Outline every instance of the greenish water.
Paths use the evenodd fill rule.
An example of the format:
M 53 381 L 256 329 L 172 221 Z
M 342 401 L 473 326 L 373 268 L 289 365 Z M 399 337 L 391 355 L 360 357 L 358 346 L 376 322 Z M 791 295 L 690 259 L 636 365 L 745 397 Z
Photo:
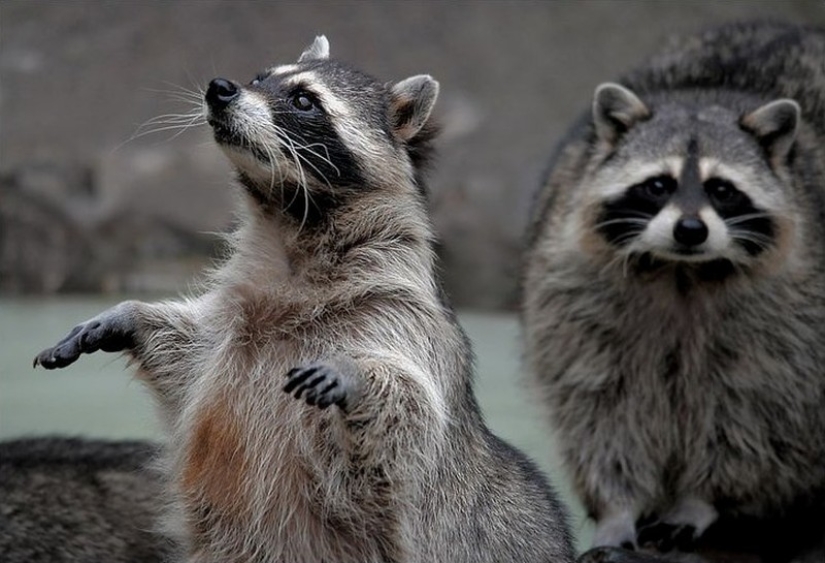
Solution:
M 58 341 L 76 324 L 115 304 L 117 298 L 89 297 L 63 297 L 59 298 L 0 298 L 0 439 L 53 434 L 119 439 L 132 438 L 161 438 L 150 395 L 131 374 L 124 359 L 114 354 L 99 353 L 85 356 L 69 367 L 54 371 L 32 368 L 32 360 L 40 350 Z M 580 505 L 570 494 L 568 484 L 553 453 L 546 426 L 536 405 L 532 404 L 521 382 L 520 365 L 519 329 L 515 315 L 462 312 L 458 317 L 473 342 L 477 360 L 476 392 L 488 423 L 498 434 L 526 452 L 549 473 L 554 484 L 572 511 L 571 523 L 581 545 L 589 545 L 590 527 L 585 521 Z

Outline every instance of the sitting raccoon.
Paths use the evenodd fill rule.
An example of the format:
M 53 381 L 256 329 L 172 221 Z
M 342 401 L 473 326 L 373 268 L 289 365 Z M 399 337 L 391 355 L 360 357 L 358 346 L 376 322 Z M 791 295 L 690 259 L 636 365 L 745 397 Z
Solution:
M 472 358 L 468 343 L 440 289 L 422 179 L 433 133 L 430 115 L 438 94 L 438 82 L 423 74 L 389 85 L 329 57 L 328 43 L 322 36 L 295 63 L 270 68 L 246 84 L 219 78 L 210 83 L 204 100 L 216 141 L 235 167 L 242 190 L 241 224 L 233 239 L 233 256 L 213 275 L 211 285 L 200 297 L 165 303 L 124 302 L 74 329 L 63 341 L 41 353 L 34 362 L 50 370 L 71 364 L 83 353 L 126 351 L 138 366 L 138 376 L 154 393 L 169 430 L 166 467 L 176 510 L 169 516 L 188 562 L 344 563 L 433 562 L 571 562 L 573 551 L 563 509 L 543 476 L 524 455 L 493 435 L 485 424 L 472 390 Z
M 591 114 L 580 122 L 561 145 L 538 199 L 526 256 L 522 315 L 530 377 L 539 389 L 575 487 L 596 524 L 594 545 L 636 547 L 643 543 L 664 550 L 691 547 L 718 518 L 774 518 L 821 503 L 825 479 L 825 31 L 772 23 L 729 24 L 679 42 L 618 83 L 603 84 L 596 89 Z M 825 520 L 812 524 L 822 540 Z

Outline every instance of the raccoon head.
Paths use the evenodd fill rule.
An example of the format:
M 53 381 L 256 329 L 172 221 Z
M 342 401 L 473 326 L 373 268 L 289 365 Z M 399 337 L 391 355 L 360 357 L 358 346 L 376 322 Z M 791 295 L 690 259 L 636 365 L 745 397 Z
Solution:
M 602 84 L 596 91 L 593 106 L 593 121 L 598 157 L 588 182 L 592 204 L 590 208 L 595 230 L 612 249 L 627 257 L 638 256 L 651 257 L 659 262 L 702 263 L 722 260 L 737 265 L 751 264 L 779 245 L 792 203 L 790 189 L 785 180 L 785 165 L 794 142 L 800 110 L 796 102 L 787 99 L 777 100 L 757 108 L 740 112 L 713 102 L 687 98 L 681 101 L 672 97 L 650 107 L 629 90 L 616 84 Z
M 217 142 L 237 169 L 240 181 L 251 195 L 261 202 L 306 217 L 307 206 L 323 213 L 325 206 L 334 205 L 350 194 L 375 188 L 415 182 L 421 142 L 428 141 L 426 126 L 438 93 L 438 83 L 429 76 L 414 76 L 393 85 L 386 85 L 347 65 L 330 59 L 328 39 L 320 35 L 295 63 L 273 67 L 259 74 L 246 85 L 219 77 L 211 81 L 205 95 L 206 116 Z

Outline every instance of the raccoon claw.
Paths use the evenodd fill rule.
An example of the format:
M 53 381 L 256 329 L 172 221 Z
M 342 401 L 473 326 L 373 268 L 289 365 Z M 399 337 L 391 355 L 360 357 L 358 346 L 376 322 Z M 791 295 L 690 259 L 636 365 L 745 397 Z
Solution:
M 697 530 L 694 526 L 686 524 L 674 524 L 658 521 L 642 528 L 639 532 L 638 537 L 638 545 L 646 547 L 653 547 L 658 551 L 663 553 L 672 551 L 689 552 L 694 550 L 696 542 L 698 538 Z
M 40 352 L 33 360 L 33 367 L 41 366 L 47 370 L 66 367 L 78 359 L 82 353 L 91 353 L 101 350 L 108 352 L 121 351 L 130 347 L 132 341 L 131 332 L 115 319 L 106 319 L 96 318 L 73 328 L 70 333 L 55 345 Z
M 323 410 L 334 404 L 344 408 L 351 386 L 349 379 L 330 366 L 320 363 L 316 363 L 292 369 L 286 374 L 287 382 L 283 388 L 284 392 L 291 394 L 297 399 L 302 399 L 308 404 Z

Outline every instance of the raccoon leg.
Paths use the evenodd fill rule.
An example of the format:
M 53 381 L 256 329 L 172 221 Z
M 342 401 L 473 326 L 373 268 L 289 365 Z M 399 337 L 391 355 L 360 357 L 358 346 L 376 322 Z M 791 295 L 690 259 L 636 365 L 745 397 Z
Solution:
M 63 368 L 73 363 L 83 354 L 99 351 L 112 352 L 128 351 L 141 367 L 137 375 L 163 396 L 168 397 L 181 387 L 180 378 L 191 370 L 181 369 L 181 362 L 186 360 L 182 350 L 190 350 L 197 337 L 197 328 L 192 316 L 193 304 L 165 303 L 150 304 L 137 301 L 125 301 L 74 327 L 69 334 L 53 346 L 45 349 L 36 356 L 33 365 L 49 369 Z
M 599 546 L 620 547 L 625 549 L 632 550 L 636 548 L 636 530 L 635 523 L 638 516 L 637 512 L 628 508 L 607 510 L 603 515 L 599 517 L 596 523 L 593 540 L 593 546 Z
M 657 521 L 639 530 L 638 541 L 639 545 L 643 546 L 647 545 L 655 547 L 658 551 L 667 552 L 672 550 L 691 551 L 696 541 L 718 517 L 718 513 L 714 507 L 706 501 L 692 497 L 684 497 L 676 505 Z

